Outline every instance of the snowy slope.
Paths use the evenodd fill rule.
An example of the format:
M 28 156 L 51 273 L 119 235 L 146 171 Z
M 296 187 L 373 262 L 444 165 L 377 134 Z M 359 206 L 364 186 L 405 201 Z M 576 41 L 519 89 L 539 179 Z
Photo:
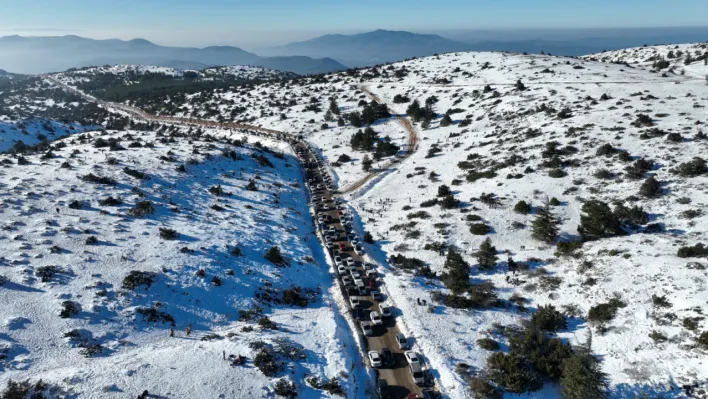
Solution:
M 438 274 L 443 271 L 444 256 L 424 245 L 439 243 L 459 249 L 471 266 L 477 263 L 473 255 L 485 237 L 471 234 L 469 214 L 491 227 L 490 239 L 499 251 L 500 265 L 492 272 L 473 271 L 472 282 L 492 282 L 507 307 L 489 310 L 456 310 L 436 303 L 431 291 L 448 291 L 437 279 L 423 279 L 388 264 L 386 286 L 418 348 L 426 356 L 444 391 L 451 397 L 470 397 L 464 377 L 454 371 L 459 362 L 483 370 L 489 351 L 480 348 L 475 340 L 485 337 L 504 339 L 492 332 L 498 325 L 517 325 L 541 305 L 549 304 L 579 312 L 559 335 L 574 344 L 583 343 L 589 330 L 594 331 L 593 349 L 603 360 L 603 370 L 610 375 L 614 397 L 632 397 L 641 393 L 681 396 L 677 386 L 707 379 L 703 350 L 695 347 L 696 335 L 707 328 L 702 320 L 693 332 L 682 325 L 684 318 L 701 317 L 706 303 L 704 272 L 689 263 L 698 259 L 676 258 L 677 248 L 706 241 L 705 215 L 689 211 L 704 207 L 706 175 L 684 179 L 669 170 L 705 153 L 705 139 L 694 138 L 707 120 L 706 83 L 692 72 L 667 78 L 644 69 L 561 57 L 491 53 L 457 53 L 408 61 L 352 74 L 340 73 L 317 79 L 303 79 L 286 86 L 265 84 L 228 93 L 194 95 L 183 107 L 181 115 L 242 120 L 304 136 L 319 147 L 332 162 L 342 152 L 362 157 L 346 145 L 356 129 L 348 125 L 320 130 L 329 97 L 336 96 L 342 114 L 357 108 L 364 95 L 359 86 L 364 85 L 398 113 L 404 113 L 408 103 L 392 104 L 397 93 L 424 103 L 427 97 L 438 97 L 433 107 L 438 116 L 427 130 L 415 125 L 420 139 L 418 151 L 395 170 L 347 197 L 358 212 L 361 228 L 371 232 L 380 243 L 368 249 L 373 259 L 385 264 L 387 257 L 398 254 L 420 259 Z M 583 202 L 592 198 L 643 206 L 651 221 L 663 225 L 665 233 L 643 234 L 639 228 L 634 234 L 587 243 L 579 259 L 554 257 L 555 247 L 530 239 L 530 224 L 535 216 L 517 214 L 512 209 L 519 200 L 529 201 L 535 209 L 554 196 L 561 202 L 553 211 L 561 220 L 561 240 L 575 239 Z M 648 172 L 664 184 L 665 196 L 647 200 L 637 195 L 644 179 L 630 180 L 623 170 L 639 157 L 655 160 L 657 168 Z M 608 300 L 618 294 L 627 302 L 603 334 L 584 320 L 590 307 Z M 571 152 L 561 158 L 577 166 L 563 166 L 565 177 L 551 178 L 542 153 L 550 140 Z M 447 184 L 462 204 L 456 210 L 419 206 L 423 201 L 434 198 L 440 185 Z M 532 265 L 515 283 L 506 280 L 506 257 Z M 457 163 L 470 160 L 479 173 L 493 168 L 496 177 L 466 182 L 467 173 Z M 360 167 L 334 168 L 341 188 L 363 176 Z M 408 135 L 390 119 L 374 125 L 404 144 Z M 596 153 L 604 143 L 631 155 L 630 162 Z M 651 116 L 653 127 L 636 127 L 631 125 L 641 113 Z M 559 389 L 550 384 L 532 397 L 558 396 Z M 492 208 L 480 201 L 482 193 L 494 193 L 499 204 Z M 666 296 L 671 309 L 653 306 L 652 295 Z M 304 110 L 313 96 L 321 103 L 322 113 Z M 669 338 L 667 342 L 656 342 L 648 336 L 656 329 Z M 453 125 L 440 127 L 440 117 L 450 109 Z M 515 296 L 524 298 L 525 313 L 510 301 Z M 655 127 L 661 129 L 659 137 L 639 138 Z M 409 219 L 411 213 L 427 211 L 428 219 Z M 668 132 L 681 134 L 679 142 L 667 140 Z M 417 298 L 425 299 L 433 307 L 417 306 Z M 526 90 L 515 88 L 519 79 Z M 581 265 L 594 265 L 587 272 Z M 410 221 L 418 224 L 401 228 Z
M 695 43 L 691 44 L 658 45 L 633 48 L 611 51 L 584 56 L 584 59 L 615 63 L 625 63 L 630 66 L 650 70 L 666 70 L 673 74 L 687 74 L 696 77 L 706 77 L 708 74 L 708 67 L 705 60 L 708 60 L 708 43 Z M 668 62 L 665 67 L 657 68 L 656 62 L 660 60 Z
M 170 137 L 149 131 L 106 132 L 76 135 L 56 142 L 50 155 L 26 155 L 27 164 L 19 166 L 13 157 L 0 156 L 4 166 L 0 173 L 2 221 L 0 271 L 4 281 L 0 288 L 0 387 L 9 380 L 42 379 L 75 398 L 135 397 L 144 390 L 162 397 L 271 397 L 275 382 L 285 377 L 294 381 L 303 396 L 328 397 L 305 383 L 305 375 L 338 379 L 348 397 L 360 397 L 353 382 L 360 371 L 350 369 L 355 343 L 332 297 L 330 270 L 314 235 L 298 163 L 281 143 L 264 141 L 275 153 L 250 146 L 234 146 L 223 141 L 249 138 L 213 131 L 219 142 L 209 137 Z M 273 348 L 284 368 L 268 378 L 252 363 L 262 344 Z M 279 302 L 284 290 L 301 286 L 304 307 Z M 151 272 L 152 283 L 126 287 L 130 272 Z M 282 267 L 263 258 L 272 246 L 279 247 L 288 264 Z M 138 216 L 130 212 L 141 201 L 150 201 L 155 213 Z M 59 316 L 66 300 L 79 305 L 79 313 L 63 319 Z M 231 366 L 221 355 L 244 355 L 250 360 L 246 366 Z M 94 145 L 99 140 L 116 139 L 124 149 L 116 151 Z M 174 240 L 161 237 L 161 229 L 174 229 L 179 235 Z M 113 179 L 102 184 L 81 178 L 88 175 Z M 121 204 L 101 203 L 108 198 L 119 199 Z M 169 337 L 172 318 L 176 332 L 174 339 Z M 275 323 L 276 329 L 267 329 L 267 319 Z M 251 180 L 258 191 L 245 189 Z M 193 329 L 190 337 L 184 334 L 188 324 Z M 139 311 L 158 317 L 153 322 Z
M 67 135 L 101 128 L 101 124 L 105 123 L 110 113 L 106 110 L 89 103 L 77 96 L 69 94 L 62 90 L 48 85 L 40 79 L 19 75 L 15 75 L 8 80 L 0 80 L 0 152 L 6 152 L 16 145 L 20 144 L 31 146 L 39 143 L 43 140 L 51 141 Z
M 130 79 L 140 75 L 155 74 L 178 78 L 183 78 L 186 72 L 197 74 L 200 79 L 207 80 L 217 79 L 232 80 L 259 80 L 263 81 L 293 78 L 298 75 L 293 73 L 273 70 L 261 67 L 240 65 L 208 68 L 201 70 L 189 70 L 148 65 L 120 64 L 121 65 L 99 66 L 76 69 L 51 75 L 63 83 L 74 86 L 78 83 L 91 81 L 96 75 L 114 75 L 125 78 L 125 84 L 135 84 Z
M 217 120 L 247 122 L 301 136 L 316 145 L 330 162 L 341 190 L 367 175 L 360 166 L 365 153 L 352 150 L 348 143 L 359 128 L 324 119 L 331 98 L 336 98 L 340 115 L 362 109 L 361 101 L 367 101 L 362 85 L 386 103 L 393 114 L 404 114 L 410 102 L 394 104 L 396 94 L 423 103 L 430 97 L 436 116 L 426 130 L 417 122 L 418 150 L 411 157 L 346 197 L 358 215 L 358 230 L 371 232 L 378 243 L 366 247 L 372 260 L 386 266 L 385 288 L 400 313 L 399 320 L 429 365 L 443 392 L 452 398 L 472 397 L 465 374 L 456 372 L 462 362 L 481 375 L 490 352 L 478 346 L 479 338 L 495 338 L 508 351 L 508 343 L 499 332 L 502 326 L 520 326 L 541 305 L 551 304 L 568 314 L 568 327 L 557 335 L 576 346 L 593 331 L 593 350 L 602 360 L 602 369 L 609 374 L 613 397 L 686 397 L 683 386 L 708 380 L 704 349 L 696 345 L 697 336 L 708 329 L 706 323 L 705 258 L 677 258 L 678 248 L 707 242 L 705 209 L 706 173 L 691 178 L 670 171 L 698 156 L 705 158 L 708 93 L 701 62 L 652 74 L 651 51 L 669 52 L 664 48 L 630 51 L 632 58 L 605 53 L 584 59 L 499 53 L 455 53 L 412 60 L 379 67 L 217 92 L 190 93 L 184 102 L 155 112 Z M 577 240 L 582 204 L 590 199 L 643 207 L 649 219 L 626 235 L 585 243 L 579 257 L 555 257 L 556 247 L 531 239 L 531 223 L 547 198 L 559 199 L 552 211 L 560 221 L 560 241 Z M 503 307 L 465 311 L 444 306 L 433 293 L 450 293 L 438 278 L 421 278 L 386 261 L 395 254 L 419 259 L 439 276 L 444 269 L 445 256 L 427 246 L 455 247 L 472 266 L 471 283 L 492 282 Z M 586 322 L 589 309 L 619 295 L 626 304 L 605 327 Z M 491 271 L 478 270 L 474 253 L 487 236 L 498 250 L 499 265 Z M 378 120 L 372 128 L 402 146 L 408 141 L 408 132 L 392 118 Z M 434 198 L 444 183 L 461 203 L 453 209 L 420 205 Z M 651 200 L 638 195 L 641 184 L 652 175 L 662 184 L 662 195 Z M 626 169 L 640 158 L 653 160 L 655 165 L 638 179 L 630 178 Z M 530 267 L 513 279 L 506 269 L 508 256 Z M 560 396 L 559 386 L 550 384 L 529 396 L 539 398 Z M 520 199 L 532 203 L 531 215 L 519 214 L 512 209 Z M 472 234 L 470 226 L 482 222 L 492 229 L 485 235 Z M 334 163 L 342 153 L 354 160 L 335 167 Z M 453 123 L 445 128 L 440 123 L 447 112 Z M 471 171 L 488 174 L 467 181 Z M 556 157 L 548 155 L 549 143 L 554 142 Z M 654 332 L 664 334 L 664 341 L 649 338 Z M 698 51 L 702 44 L 678 47 Z M 482 201 L 492 193 L 494 207 Z M 415 218 L 418 212 L 426 212 L 429 217 Z M 429 306 L 419 306 L 417 299 L 424 299 Z M 655 233 L 646 227 L 655 222 Z
M 387 176 L 369 192 L 353 195 L 353 203 L 366 223 L 366 228 L 385 240 L 380 249 L 389 256 L 398 253 L 424 260 L 434 271 L 441 272 L 445 257 L 423 249 L 426 243 L 441 242 L 462 250 L 471 264 L 476 264 L 472 255 L 486 236 L 471 235 L 466 217 L 474 213 L 493 229 L 489 236 L 505 262 L 505 252 L 516 260 L 543 267 L 545 273 L 528 272 L 517 286 L 506 281 L 503 264 L 494 272 L 474 272 L 473 280 L 493 282 L 501 299 L 517 294 L 527 298 L 526 308 L 552 303 L 555 307 L 576 304 L 583 312 L 618 293 L 628 302 L 605 335 L 595 334 L 592 349 L 602 357 L 617 396 L 636 394 L 645 385 L 694 382 L 707 378 L 700 349 L 689 349 L 696 334 L 680 326 L 683 318 L 699 316 L 708 298 L 704 290 L 703 272 L 686 267 L 688 260 L 676 258 L 677 245 L 694 244 L 706 239 L 705 216 L 689 220 L 681 216 L 686 210 L 704 207 L 706 176 L 686 179 L 671 174 L 668 170 L 705 153 L 706 141 L 692 138 L 700 128 L 696 121 L 706 122 L 706 85 L 700 80 L 683 77 L 680 85 L 644 71 L 563 58 L 482 53 L 469 53 L 427 58 L 393 65 L 410 70 L 406 79 L 374 79 L 369 88 L 390 103 L 396 93 L 421 100 L 433 95 L 439 99 L 434 108 L 441 114 L 457 106 L 464 111 L 452 115 L 456 124 L 444 128 L 433 122 L 431 130 L 419 130 L 423 138 L 417 153 L 394 173 Z M 582 199 L 622 200 L 637 193 L 641 183 L 622 176 L 626 164 L 614 157 L 596 156 L 597 149 L 605 142 L 634 156 L 658 160 L 660 169 L 650 172 L 666 184 L 669 194 L 656 200 L 635 199 L 626 203 L 644 206 L 653 221 L 665 224 L 666 234 L 636 234 L 585 244 L 583 259 L 553 258 L 554 249 L 529 238 L 532 216 L 517 215 L 512 209 L 520 199 L 540 207 L 548 196 L 562 201 L 554 210 L 562 221 L 561 238 L 576 237 Z M 416 305 L 415 298 L 429 298 L 431 289 L 445 290 L 443 286 L 393 271 L 388 285 L 417 341 L 439 370 L 443 385 L 460 395 L 461 378 L 450 371 L 460 361 L 482 368 L 488 352 L 475 344 L 496 323 L 507 324 L 521 316 L 512 308 L 506 311 L 458 311 L 435 306 L 433 313 Z M 566 168 L 567 177 L 549 178 L 547 168 L 539 167 L 546 141 L 559 141 L 559 148 L 574 146 L 579 152 L 568 157 L 579 161 L 579 167 Z M 640 112 L 650 114 L 658 128 L 683 135 L 683 143 L 668 142 L 665 136 L 642 141 L 638 136 L 643 130 L 629 125 Z M 470 154 L 478 154 L 479 165 L 503 164 L 494 169 L 498 177 L 467 183 L 458 163 L 469 159 Z M 450 186 L 463 209 L 420 208 L 421 201 L 435 197 L 439 184 Z M 678 319 L 667 323 L 652 303 L 652 294 L 666 295 Z M 583 342 L 589 325 L 577 318 L 567 332 L 559 334 L 574 343 Z M 413 228 L 394 231 L 393 227 L 409 220 L 406 216 L 423 209 L 431 215 Z M 494 193 L 500 204 L 492 209 L 475 199 L 484 193 Z M 543 289 L 545 274 L 563 279 L 556 290 Z M 648 336 L 656 328 L 663 331 L 671 341 L 657 344 Z M 615 176 L 602 181 L 594 173 L 606 168 Z M 583 274 L 577 270 L 584 260 L 596 266 Z M 573 117 L 560 119 L 557 112 L 568 106 Z M 443 151 L 429 159 L 425 157 L 434 144 Z M 527 90 L 515 90 L 514 83 L 520 78 Z M 676 203 L 682 196 L 694 199 L 689 205 Z M 450 85 L 434 84 L 440 77 L 450 80 Z M 464 128 L 457 126 L 462 119 L 470 123 Z M 556 112 L 539 111 L 542 104 Z M 483 86 L 490 85 L 493 91 L 484 94 Z M 405 237 L 415 230 L 420 238 Z M 542 391 L 535 397 L 547 397 L 550 392 Z M 409 178 L 424 167 L 424 174 Z M 427 178 L 432 171 L 438 175 L 435 179 Z

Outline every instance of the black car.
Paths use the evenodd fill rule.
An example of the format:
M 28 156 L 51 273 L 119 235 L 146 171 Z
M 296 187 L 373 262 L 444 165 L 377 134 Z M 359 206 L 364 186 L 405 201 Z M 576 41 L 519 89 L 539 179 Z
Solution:
M 382 362 L 383 366 L 391 367 L 395 365 L 395 362 L 392 351 L 388 348 L 382 348 L 380 352 L 382 358 Z
M 390 399 L 391 395 L 389 391 L 389 387 L 387 381 L 383 379 L 379 379 L 377 384 L 377 388 L 378 396 L 381 399 Z

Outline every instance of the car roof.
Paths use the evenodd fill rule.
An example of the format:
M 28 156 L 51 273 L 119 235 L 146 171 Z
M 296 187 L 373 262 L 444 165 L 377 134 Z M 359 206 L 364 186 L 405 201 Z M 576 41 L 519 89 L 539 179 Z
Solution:
M 401 339 L 405 339 L 405 337 L 403 333 L 397 333 L 396 336 L 396 338 Z

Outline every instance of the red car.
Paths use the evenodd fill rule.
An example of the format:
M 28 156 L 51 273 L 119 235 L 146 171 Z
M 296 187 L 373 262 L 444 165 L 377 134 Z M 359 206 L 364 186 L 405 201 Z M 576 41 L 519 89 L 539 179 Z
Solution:
M 339 247 L 340 251 L 344 251 L 346 248 L 346 244 L 342 243 L 337 244 L 339 245 Z

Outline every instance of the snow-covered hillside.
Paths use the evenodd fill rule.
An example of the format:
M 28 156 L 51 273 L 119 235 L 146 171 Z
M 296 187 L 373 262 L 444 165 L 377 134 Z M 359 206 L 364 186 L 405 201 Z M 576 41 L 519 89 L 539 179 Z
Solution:
M 135 78 L 149 74 L 175 78 L 184 78 L 186 74 L 191 74 L 191 79 L 210 80 L 218 79 L 223 80 L 245 81 L 249 80 L 260 81 L 287 79 L 297 76 L 293 73 L 273 70 L 261 67 L 240 65 L 219 67 L 212 67 L 201 70 L 189 70 L 148 65 L 120 64 L 116 65 L 96 66 L 71 70 L 51 75 L 63 83 L 74 86 L 80 83 L 90 82 L 98 76 L 105 75 L 114 75 L 123 79 L 125 84 L 136 84 Z
M 361 160 L 372 152 L 351 149 L 349 143 L 357 129 L 346 115 L 363 109 L 368 99 L 362 87 L 379 97 L 393 114 L 404 114 L 415 99 L 434 118 L 414 125 L 419 140 L 416 153 L 346 197 L 359 214 L 359 229 L 369 231 L 378 242 L 368 247 L 371 258 L 387 265 L 386 287 L 410 336 L 431 365 L 444 393 L 454 398 L 470 397 L 470 376 L 492 376 L 487 359 L 494 352 L 480 347 L 491 338 L 508 354 L 510 334 L 546 304 L 562 311 L 568 324 L 555 335 L 574 346 L 584 343 L 592 330 L 592 351 L 601 357 L 614 397 L 657 396 L 683 397 L 682 385 L 702 384 L 708 376 L 705 364 L 706 349 L 696 342 L 706 327 L 705 255 L 677 257 L 678 249 L 707 242 L 704 203 L 706 182 L 705 158 L 708 88 L 696 62 L 683 76 L 678 69 L 669 78 L 642 68 L 573 58 L 497 53 L 453 53 L 356 71 L 301 79 L 285 84 L 266 84 L 219 93 L 199 92 L 165 113 L 214 119 L 244 121 L 302 136 L 318 146 L 333 166 L 341 190 L 364 176 Z M 609 204 L 611 223 L 619 223 L 624 234 L 585 242 L 581 249 L 563 248 L 572 256 L 557 255 L 556 243 L 580 240 L 578 226 L 592 204 L 604 209 Z M 469 290 L 458 300 L 441 281 L 449 248 L 456 250 L 471 266 Z M 548 244 L 532 238 L 532 224 L 548 199 L 553 199 L 550 211 L 558 218 L 559 236 Z M 392 118 L 380 118 L 371 127 L 382 137 L 388 134 L 403 150 L 409 133 Z M 475 253 L 487 237 L 499 253 L 495 267 L 480 269 Z M 335 97 L 343 123 L 325 120 L 330 99 Z M 531 396 L 542 398 L 560 395 L 560 386 L 551 382 Z M 508 272 L 508 258 L 521 265 L 516 275 Z M 655 188 L 649 197 L 639 192 L 643 184 Z M 610 317 L 598 322 L 597 312 L 609 309 Z M 345 153 L 354 160 L 334 164 Z M 683 46 L 697 50 L 702 45 Z
M 43 141 L 51 141 L 70 134 L 84 132 L 90 130 L 95 130 L 108 121 L 110 113 L 94 104 L 87 102 L 80 97 L 51 86 L 39 79 L 20 75 L 11 75 L 7 77 L 0 77 L 0 152 L 6 152 L 14 147 L 19 148 L 36 145 Z
M 648 70 L 663 71 L 668 75 L 681 74 L 706 78 L 708 74 L 708 43 L 694 43 L 689 44 L 655 45 L 611 51 L 584 56 L 584 59 L 623 64 Z
M 340 384 L 343 397 L 363 397 L 355 381 L 363 369 L 352 368 L 351 359 L 357 357 L 353 336 L 336 305 L 327 263 L 312 230 L 300 165 L 281 142 L 244 143 L 249 136 L 216 131 L 197 137 L 186 130 L 166 127 L 157 132 L 141 130 L 95 132 L 76 135 L 54 142 L 50 152 L 22 157 L 0 156 L 2 232 L 0 236 L 0 386 L 3 390 L 8 381 L 41 380 L 72 398 L 135 397 L 145 390 L 155 397 L 272 397 L 278 381 L 293 381 L 303 397 L 330 397 L 326 392 L 312 388 L 304 377 L 338 381 L 328 386 L 333 393 Z M 231 364 L 238 354 L 248 358 L 245 366 Z

